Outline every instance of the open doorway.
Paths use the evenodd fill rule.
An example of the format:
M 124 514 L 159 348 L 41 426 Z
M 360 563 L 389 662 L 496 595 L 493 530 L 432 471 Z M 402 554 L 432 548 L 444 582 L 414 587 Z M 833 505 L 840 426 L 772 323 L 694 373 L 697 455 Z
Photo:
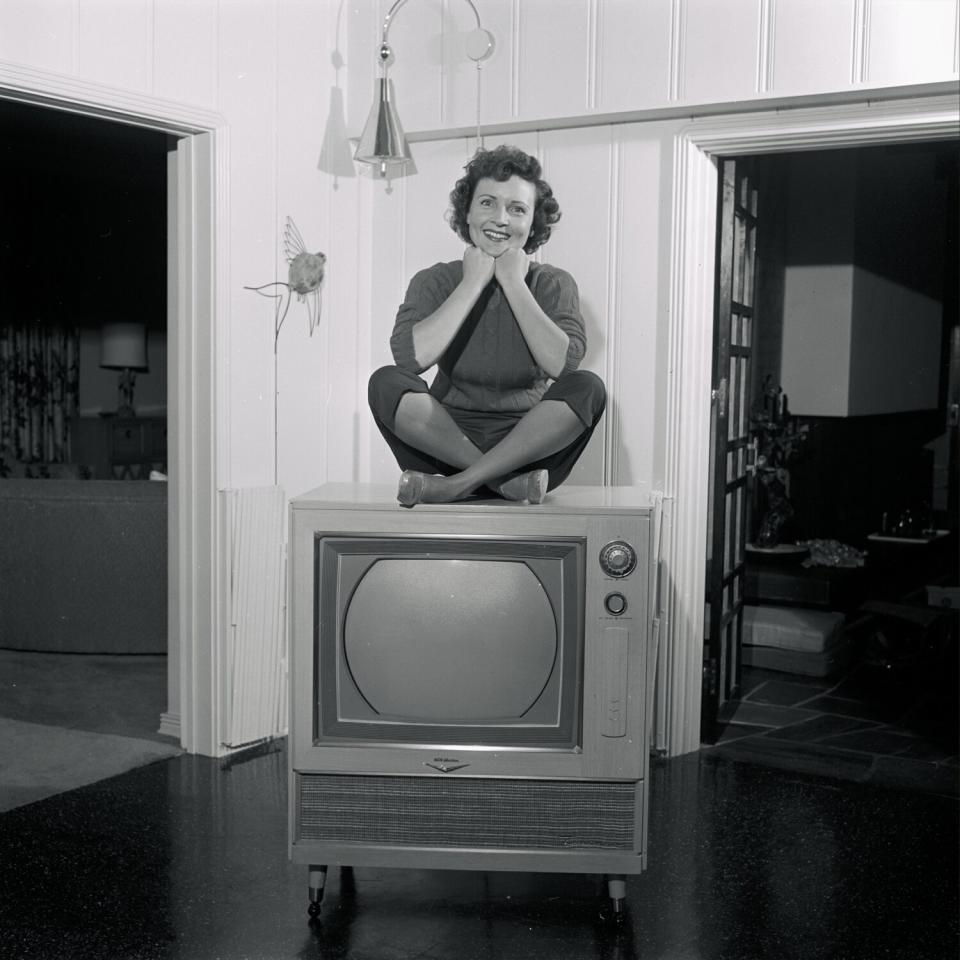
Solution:
M 220 563 L 217 488 L 228 483 L 228 472 L 222 461 L 223 405 L 216 385 L 223 380 L 222 332 L 228 323 L 224 297 L 216 295 L 228 268 L 229 246 L 217 240 L 229 235 L 229 143 L 222 115 L 184 103 L 155 98 L 137 91 L 78 82 L 76 78 L 18 64 L 9 70 L 0 66 L 0 98 L 164 132 L 177 138 L 176 153 L 168 167 L 169 225 L 168 362 L 168 585 L 169 599 L 168 706 L 161 719 L 163 732 L 178 740 L 186 750 L 217 757 L 221 752 L 216 692 L 223 653 L 219 641 L 218 572 Z
M 815 678 L 837 677 L 866 656 L 889 671 L 898 657 L 917 666 L 918 650 L 952 629 L 927 607 L 928 589 L 957 583 L 957 434 L 950 383 L 951 344 L 957 327 L 957 140 L 750 156 L 751 174 L 758 198 L 756 306 L 748 397 L 752 436 L 760 447 L 744 538 L 746 623 L 743 652 L 746 665 L 780 670 L 777 681 L 798 686 Z M 771 538 L 769 483 L 779 483 L 780 527 Z M 738 691 L 733 683 L 734 705 L 720 716 L 742 713 L 738 698 L 751 696 L 751 676 Z M 873 737 L 873 742 L 908 748 L 913 729 L 896 731 L 909 739 Z M 914 620 L 908 627 L 888 620 L 894 604 Z M 875 649 L 879 636 L 892 647 L 905 643 L 914 649 Z M 767 622 L 772 611 L 782 611 L 783 623 Z M 830 631 L 826 630 L 825 614 L 837 616 Z M 817 696 L 800 697 L 808 706 Z
M 167 404 L 167 156 L 178 138 L 161 132 L 71 113 L 0 99 L 1 165 L 4 187 L 0 300 L 6 320 L 5 350 L 10 354 L 52 349 L 41 338 L 32 343 L 12 335 L 13 326 L 29 327 L 34 333 L 57 328 L 71 347 L 55 367 L 63 381 L 58 387 L 51 368 L 32 371 L 23 363 L 16 369 L 24 399 L 55 405 L 64 437 L 50 445 L 32 435 L 45 416 L 34 407 L 10 404 L 0 443 L 0 469 L 6 477 L 81 474 L 84 479 L 146 479 L 152 466 L 160 473 L 166 465 L 165 435 Z M 140 435 L 108 429 L 125 400 L 117 386 L 125 367 L 130 370 L 128 407 L 137 422 L 151 426 Z
M 0 98 L 4 215 L 0 229 L 0 297 L 3 303 L 2 353 L 4 384 L 0 472 L 13 527 L 7 526 L 1 647 L 15 655 L 22 678 L 8 707 L 18 716 L 37 723 L 159 741 L 160 718 L 167 705 L 168 602 L 167 457 L 167 158 L 178 138 L 164 132 Z M 124 380 L 130 402 L 126 411 L 117 379 Z
M 760 165 L 770 212 L 766 242 L 760 245 L 763 322 L 759 325 L 752 394 L 754 406 L 763 406 L 763 381 L 781 386 L 792 414 L 809 423 L 810 431 L 797 458 L 793 540 L 832 536 L 868 549 L 868 535 L 897 528 L 956 528 L 956 472 L 950 470 L 951 431 L 947 417 L 950 339 L 957 322 L 957 141 L 790 154 L 764 158 Z M 906 580 L 893 590 L 910 590 Z

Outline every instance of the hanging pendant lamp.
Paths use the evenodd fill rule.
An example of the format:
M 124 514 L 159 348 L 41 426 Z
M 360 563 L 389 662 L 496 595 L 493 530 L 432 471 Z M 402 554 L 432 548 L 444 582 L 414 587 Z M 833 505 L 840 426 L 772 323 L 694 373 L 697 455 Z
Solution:
M 387 74 L 387 63 L 392 53 L 385 41 L 380 47 L 381 73 L 376 82 L 377 95 L 372 106 L 354 155 L 355 160 L 377 166 L 381 177 L 386 177 L 389 167 L 403 166 L 403 173 L 416 173 L 415 168 L 407 141 L 393 101 L 393 85 Z
M 417 172 L 395 105 L 393 85 L 388 76 L 388 66 L 394 54 L 387 41 L 390 26 L 396 13 L 407 0 L 395 0 L 384 19 L 381 43 L 378 51 L 379 75 L 376 85 L 376 96 L 354 154 L 354 160 L 377 167 L 377 174 L 383 178 L 409 175 Z M 479 145 L 479 74 L 480 62 L 490 57 L 494 49 L 494 37 L 482 27 L 478 11 L 472 0 L 466 0 L 473 12 L 478 27 L 467 37 L 467 56 L 478 64 L 478 109 L 477 124 Z

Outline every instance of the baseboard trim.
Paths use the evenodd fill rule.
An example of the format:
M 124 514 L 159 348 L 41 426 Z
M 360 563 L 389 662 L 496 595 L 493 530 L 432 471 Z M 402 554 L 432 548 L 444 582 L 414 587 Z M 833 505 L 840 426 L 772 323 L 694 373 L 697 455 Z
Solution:
M 161 735 L 172 737 L 179 743 L 181 738 L 181 722 L 179 714 L 175 714 L 164 712 L 161 716 L 161 721 L 160 726 L 157 732 Z

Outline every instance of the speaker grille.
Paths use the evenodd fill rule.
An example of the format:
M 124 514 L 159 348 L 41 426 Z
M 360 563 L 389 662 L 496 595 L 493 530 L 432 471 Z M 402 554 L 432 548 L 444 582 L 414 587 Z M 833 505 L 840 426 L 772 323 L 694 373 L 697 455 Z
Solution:
M 350 775 L 301 775 L 298 779 L 298 835 L 304 841 L 355 842 L 410 846 L 562 850 L 576 848 L 630 851 L 634 849 L 636 784 L 616 782 L 554 781 Z

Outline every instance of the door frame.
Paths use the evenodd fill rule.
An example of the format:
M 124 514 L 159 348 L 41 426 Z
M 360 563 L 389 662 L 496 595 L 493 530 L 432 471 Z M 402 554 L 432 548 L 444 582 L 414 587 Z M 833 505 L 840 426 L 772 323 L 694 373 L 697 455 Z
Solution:
M 168 278 L 177 300 L 168 307 L 168 341 L 172 346 L 168 368 L 168 428 L 171 468 L 168 491 L 168 710 L 157 720 L 160 732 L 176 737 L 188 752 L 216 756 L 222 752 L 217 737 L 221 657 L 216 637 L 220 637 L 217 486 L 226 464 L 224 445 L 226 405 L 222 399 L 225 333 L 227 329 L 226 298 L 216 296 L 228 275 L 226 245 L 216 239 L 227 236 L 229 143 L 227 122 L 217 112 L 7 61 L 0 61 L 0 98 L 166 132 L 188 141 L 177 164 L 178 246 L 176 278 Z
M 871 102 L 824 106 L 694 120 L 674 137 L 671 229 L 668 351 L 661 612 L 662 650 L 656 682 L 663 695 L 654 742 L 672 756 L 700 749 L 700 727 L 707 515 L 710 500 L 709 481 L 710 420 L 718 171 L 718 157 L 925 141 L 960 137 L 955 93 L 944 95 L 921 95 L 883 103 Z

